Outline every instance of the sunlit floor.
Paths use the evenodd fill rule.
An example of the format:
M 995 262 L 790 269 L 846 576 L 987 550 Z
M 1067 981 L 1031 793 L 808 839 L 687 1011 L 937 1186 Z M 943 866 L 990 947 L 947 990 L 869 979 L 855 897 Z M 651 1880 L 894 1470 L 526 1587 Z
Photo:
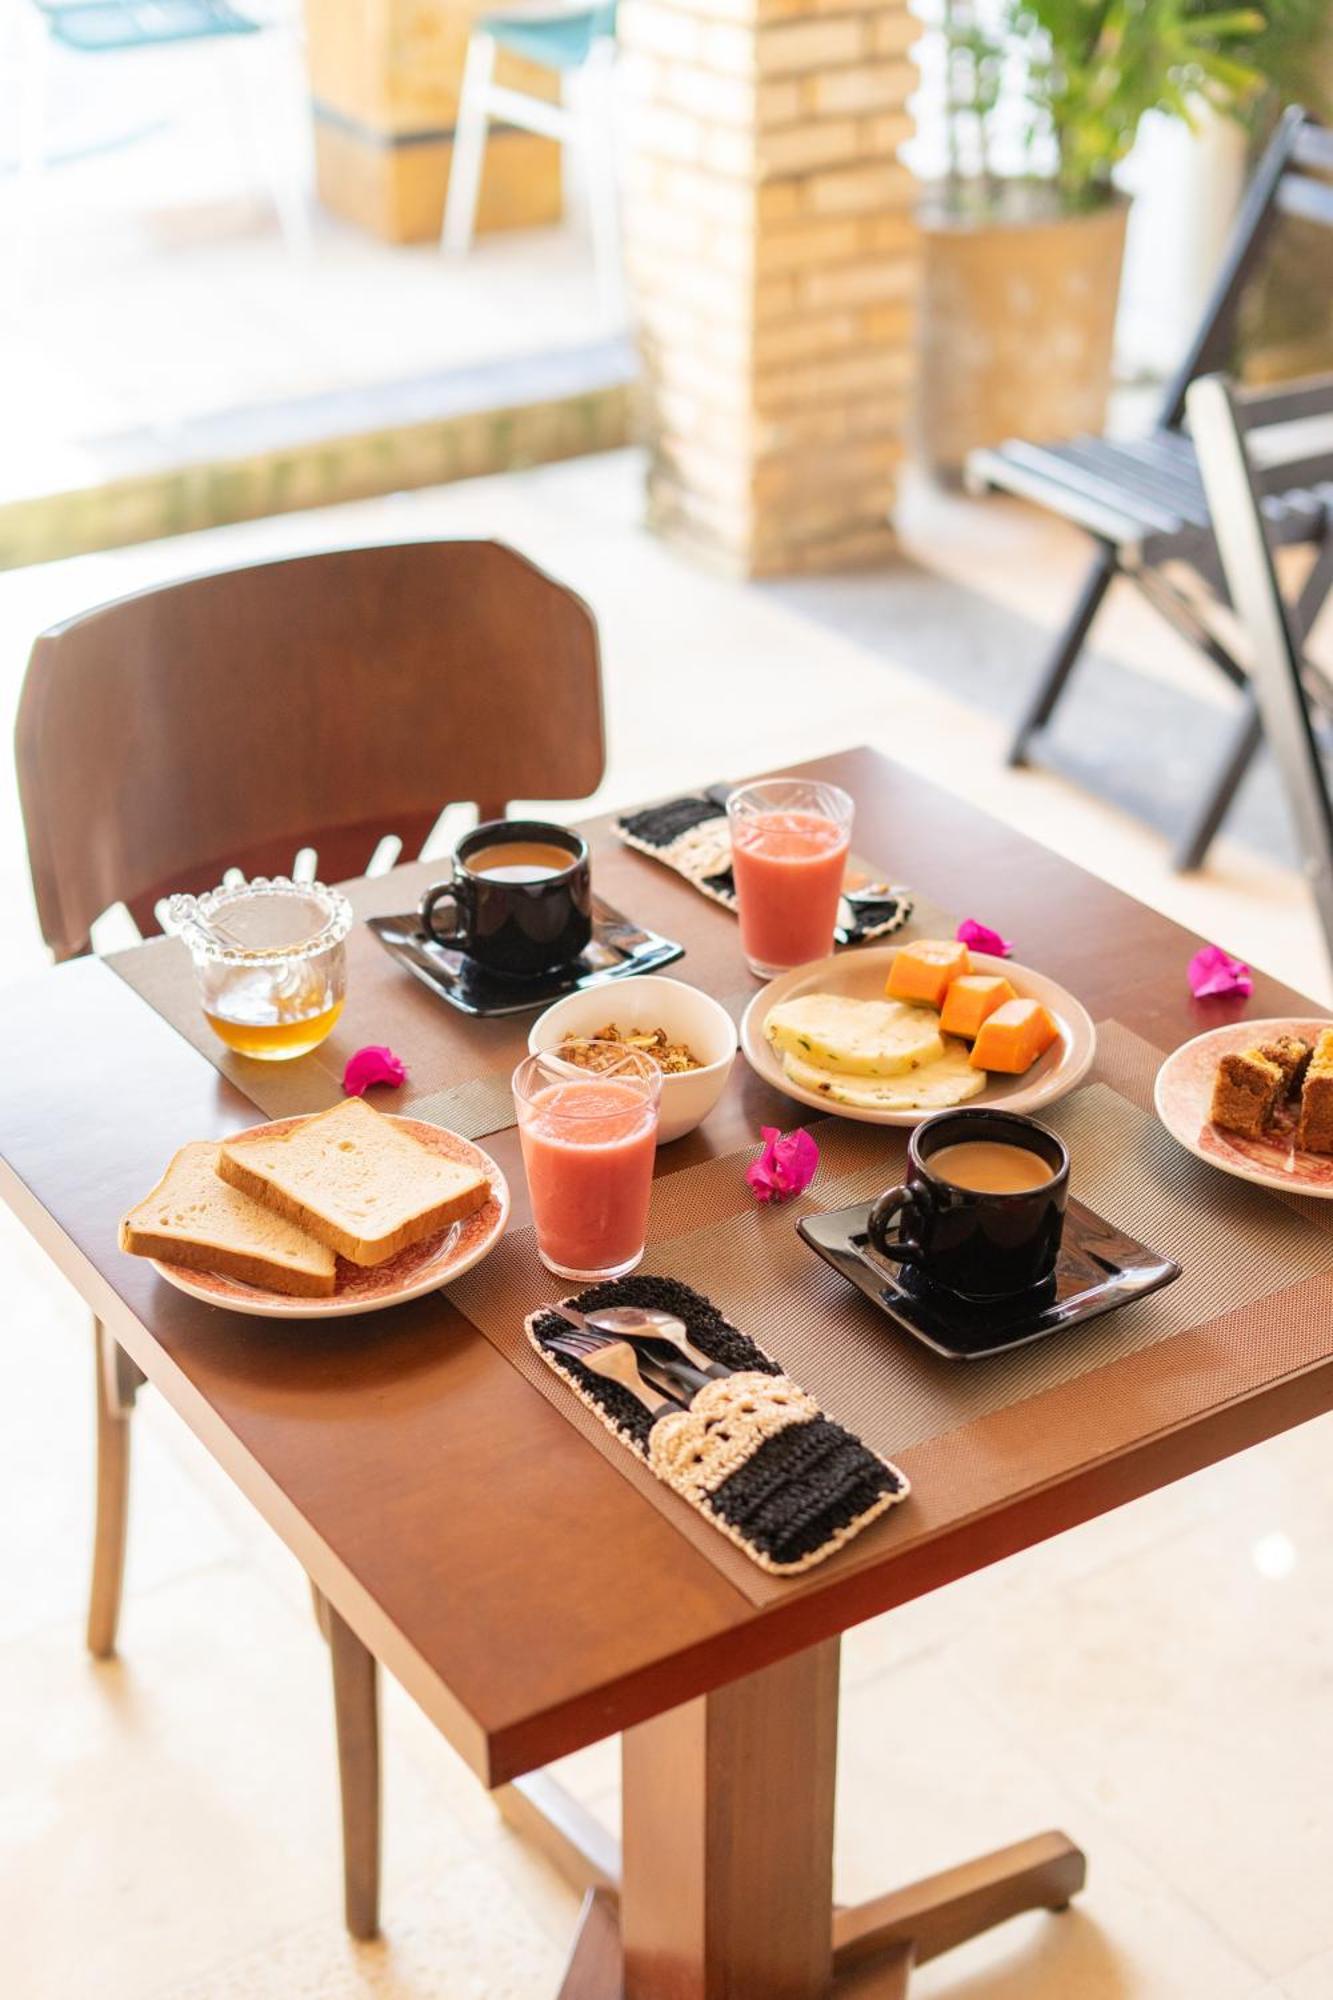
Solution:
M 485 1795 L 406 1699 L 388 1690 L 385 1940 L 355 1947 L 341 1933 L 326 1663 L 299 1570 L 151 1394 L 141 1410 L 122 1659 L 95 1667 L 82 1654 L 80 1609 L 90 1518 L 90 1378 L 85 1316 L 16 1227 L 3 1220 L 12 1387 L 0 1423 L 0 1510 L 8 1542 L 0 1642 L 0 1986 L 33 2000 L 548 2000 L 576 1917 L 573 1896 L 500 1825 Z M 1091 1851 L 1090 1889 L 1068 1916 L 1027 1918 L 924 1970 L 913 1989 L 924 2000 L 1321 2000 L 1333 1993 L 1333 1826 L 1325 1776 L 1333 1746 L 1333 1576 L 1323 1421 L 855 1632 L 847 1639 L 837 1885 L 848 1900 L 1047 1825 L 1062 1826 Z M 0 689 L 7 723 L 31 633 L 67 612 L 157 578 L 270 552 L 439 532 L 501 534 L 588 595 L 602 626 L 611 748 L 606 800 L 629 800 L 699 775 L 699 742 L 708 741 L 709 776 L 772 765 L 856 741 L 875 742 L 1305 988 L 1328 995 L 1327 974 L 1298 882 L 1224 842 L 1204 878 L 1173 878 L 1161 840 L 1054 777 L 1001 770 L 1002 729 L 762 592 L 698 575 L 637 527 L 638 460 L 628 454 L 0 576 Z M 916 494 L 907 515 L 915 554 L 1049 626 L 1077 573 L 1078 544 L 1022 512 Z M 42 963 L 27 896 L 16 804 L 7 780 L 0 794 L 0 952 L 6 977 Z M 1126 602 L 1113 607 L 1099 642 L 1143 669 L 1188 679 L 1198 671 Z M 568 1780 L 608 1818 L 615 1814 L 614 1745 L 571 1759 Z
M 0 301 L 1 500 L 78 487 L 115 468 L 129 445 L 144 441 L 189 456 L 189 424 L 229 410 L 273 407 L 320 394 L 373 391 L 378 385 L 580 344 L 611 332 L 598 308 L 588 247 L 577 227 L 499 232 L 480 237 L 467 259 L 445 258 L 436 243 L 392 246 L 328 214 L 310 194 L 309 119 L 299 53 L 277 37 L 257 36 L 221 53 L 212 45 L 104 59 L 53 53 L 45 171 L 21 180 L 6 150 L 20 130 L 3 66 L 5 21 L 0 21 L 0 242 L 5 249 Z

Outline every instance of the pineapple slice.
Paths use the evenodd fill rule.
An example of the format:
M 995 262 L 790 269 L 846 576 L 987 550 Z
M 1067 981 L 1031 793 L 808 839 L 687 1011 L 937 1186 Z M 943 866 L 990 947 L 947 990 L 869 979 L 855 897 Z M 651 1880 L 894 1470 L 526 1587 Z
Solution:
M 983 1075 L 970 1065 L 968 1046 L 952 1038 L 945 1038 L 944 1054 L 917 1070 L 897 1076 L 875 1078 L 835 1072 L 787 1053 L 783 1058 L 783 1068 L 790 1082 L 835 1104 L 864 1109 L 895 1110 L 933 1110 L 949 1108 L 979 1094 L 984 1085 Z
M 935 1010 L 892 1001 L 823 994 L 812 994 L 774 1006 L 764 1022 L 764 1035 L 780 1054 L 821 1066 L 825 1070 L 862 1077 L 887 1077 L 905 1074 L 939 1058 L 945 1050 Z

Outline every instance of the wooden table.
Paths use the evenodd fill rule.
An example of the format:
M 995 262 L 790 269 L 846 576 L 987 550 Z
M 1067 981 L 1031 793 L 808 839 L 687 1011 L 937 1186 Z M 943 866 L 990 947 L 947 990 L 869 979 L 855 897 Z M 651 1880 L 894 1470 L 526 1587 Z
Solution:
M 412 1693 L 486 1785 L 499 1786 L 613 1732 L 624 1731 L 624 1868 L 570 1816 L 555 1834 L 536 1815 L 550 1794 L 502 1792 L 504 1807 L 593 1885 L 563 2000 L 808 2000 L 831 1989 L 897 1994 L 917 1962 L 1022 1908 L 1062 1905 L 1083 1881 L 1083 1857 L 1062 1835 L 1047 1835 L 830 1920 L 838 1642 L 844 1629 L 1323 1412 L 1333 1404 L 1333 1327 L 1269 1341 L 1230 1337 L 1225 1320 L 1173 1338 L 1169 1367 L 1150 1350 L 901 1455 L 916 1490 L 874 1562 L 824 1579 L 818 1571 L 762 1610 L 749 1603 L 438 1294 L 372 1322 L 303 1332 L 231 1317 L 176 1293 L 115 1248 L 116 1222 L 183 1140 L 253 1122 L 253 1106 L 102 963 L 85 959 L 3 994 L 0 1025 L 10 1057 L 0 1095 L 0 1189 L 150 1383 L 164 1395 L 305 1565 L 353 1665 L 363 1643 Z M 1113 1018 L 1165 1049 L 1242 1011 L 1239 1002 L 1192 1003 L 1184 967 L 1198 940 L 1127 897 L 876 754 L 861 750 L 808 766 L 854 793 L 857 847 L 946 908 L 1000 922 L 1022 938 L 1023 957 L 1072 987 L 1097 1019 Z M 791 1124 L 793 1106 L 770 1096 L 742 1063 L 709 1127 L 661 1156 L 663 1174 L 750 1140 L 762 1118 Z M 1252 1014 L 1310 1013 L 1307 1000 L 1258 976 Z M 486 1141 L 510 1175 L 522 1220 L 524 1186 L 513 1129 Z

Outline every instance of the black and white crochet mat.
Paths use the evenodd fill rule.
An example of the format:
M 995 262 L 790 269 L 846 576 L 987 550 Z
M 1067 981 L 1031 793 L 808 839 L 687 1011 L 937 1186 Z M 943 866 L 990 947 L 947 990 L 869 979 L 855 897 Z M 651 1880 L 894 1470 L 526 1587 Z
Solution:
M 737 907 L 726 802 L 731 786 L 719 784 L 620 816 L 615 823 L 618 835 L 627 845 L 668 865 L 709 898 L 734 912 Z M 903 928 L 913 913 L 913 896 L 906 887 L 870 882 L 841 903 L 834 941 L 840 945 L 855 945 L 881 939 Z
M 799 1574 L 833 1554 L 911 1490 L 904 1473 L 831 1418 L 755 1341 L 728 1322 L 712 1301 L 682 1281 L 640 1273 L 587 1288 L 569 1301 L 583 1314 L 623 1304 L 664 1310 L 682 1319 L 697 1349 L 732 1372 L 703 1386 L 678 1412 L 652 1414 L 630 1391 L 547 1343 L 570 1325 L 549 1309 L 536 1311 L 525 1323 L 531 1345 L 571 1389 L 652 1472 L 763 1568 L 776 1576 Z

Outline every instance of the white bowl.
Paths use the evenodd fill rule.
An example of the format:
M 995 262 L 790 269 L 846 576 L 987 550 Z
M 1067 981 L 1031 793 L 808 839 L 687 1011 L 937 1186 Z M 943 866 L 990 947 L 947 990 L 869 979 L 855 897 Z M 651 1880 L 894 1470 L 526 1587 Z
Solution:
M 528 1042 L 530 1054 L 551 1053 L 572 1036 L 588 1036 L 613 1021 L 622 1032 L 663 1028 L 671 1041 L 684 1042 L 704 1066 L 696 1070 L 663 1076 L 659 1113 L 658 1144 L 670 1143 L 698 1127 L 723 1094 L 738 1046 L 737 1028 L 719 1003 L 698 989 L 669 978 L 645 975 L 618 984 L 570 994 L 553 1004 L 533 1023 Z

